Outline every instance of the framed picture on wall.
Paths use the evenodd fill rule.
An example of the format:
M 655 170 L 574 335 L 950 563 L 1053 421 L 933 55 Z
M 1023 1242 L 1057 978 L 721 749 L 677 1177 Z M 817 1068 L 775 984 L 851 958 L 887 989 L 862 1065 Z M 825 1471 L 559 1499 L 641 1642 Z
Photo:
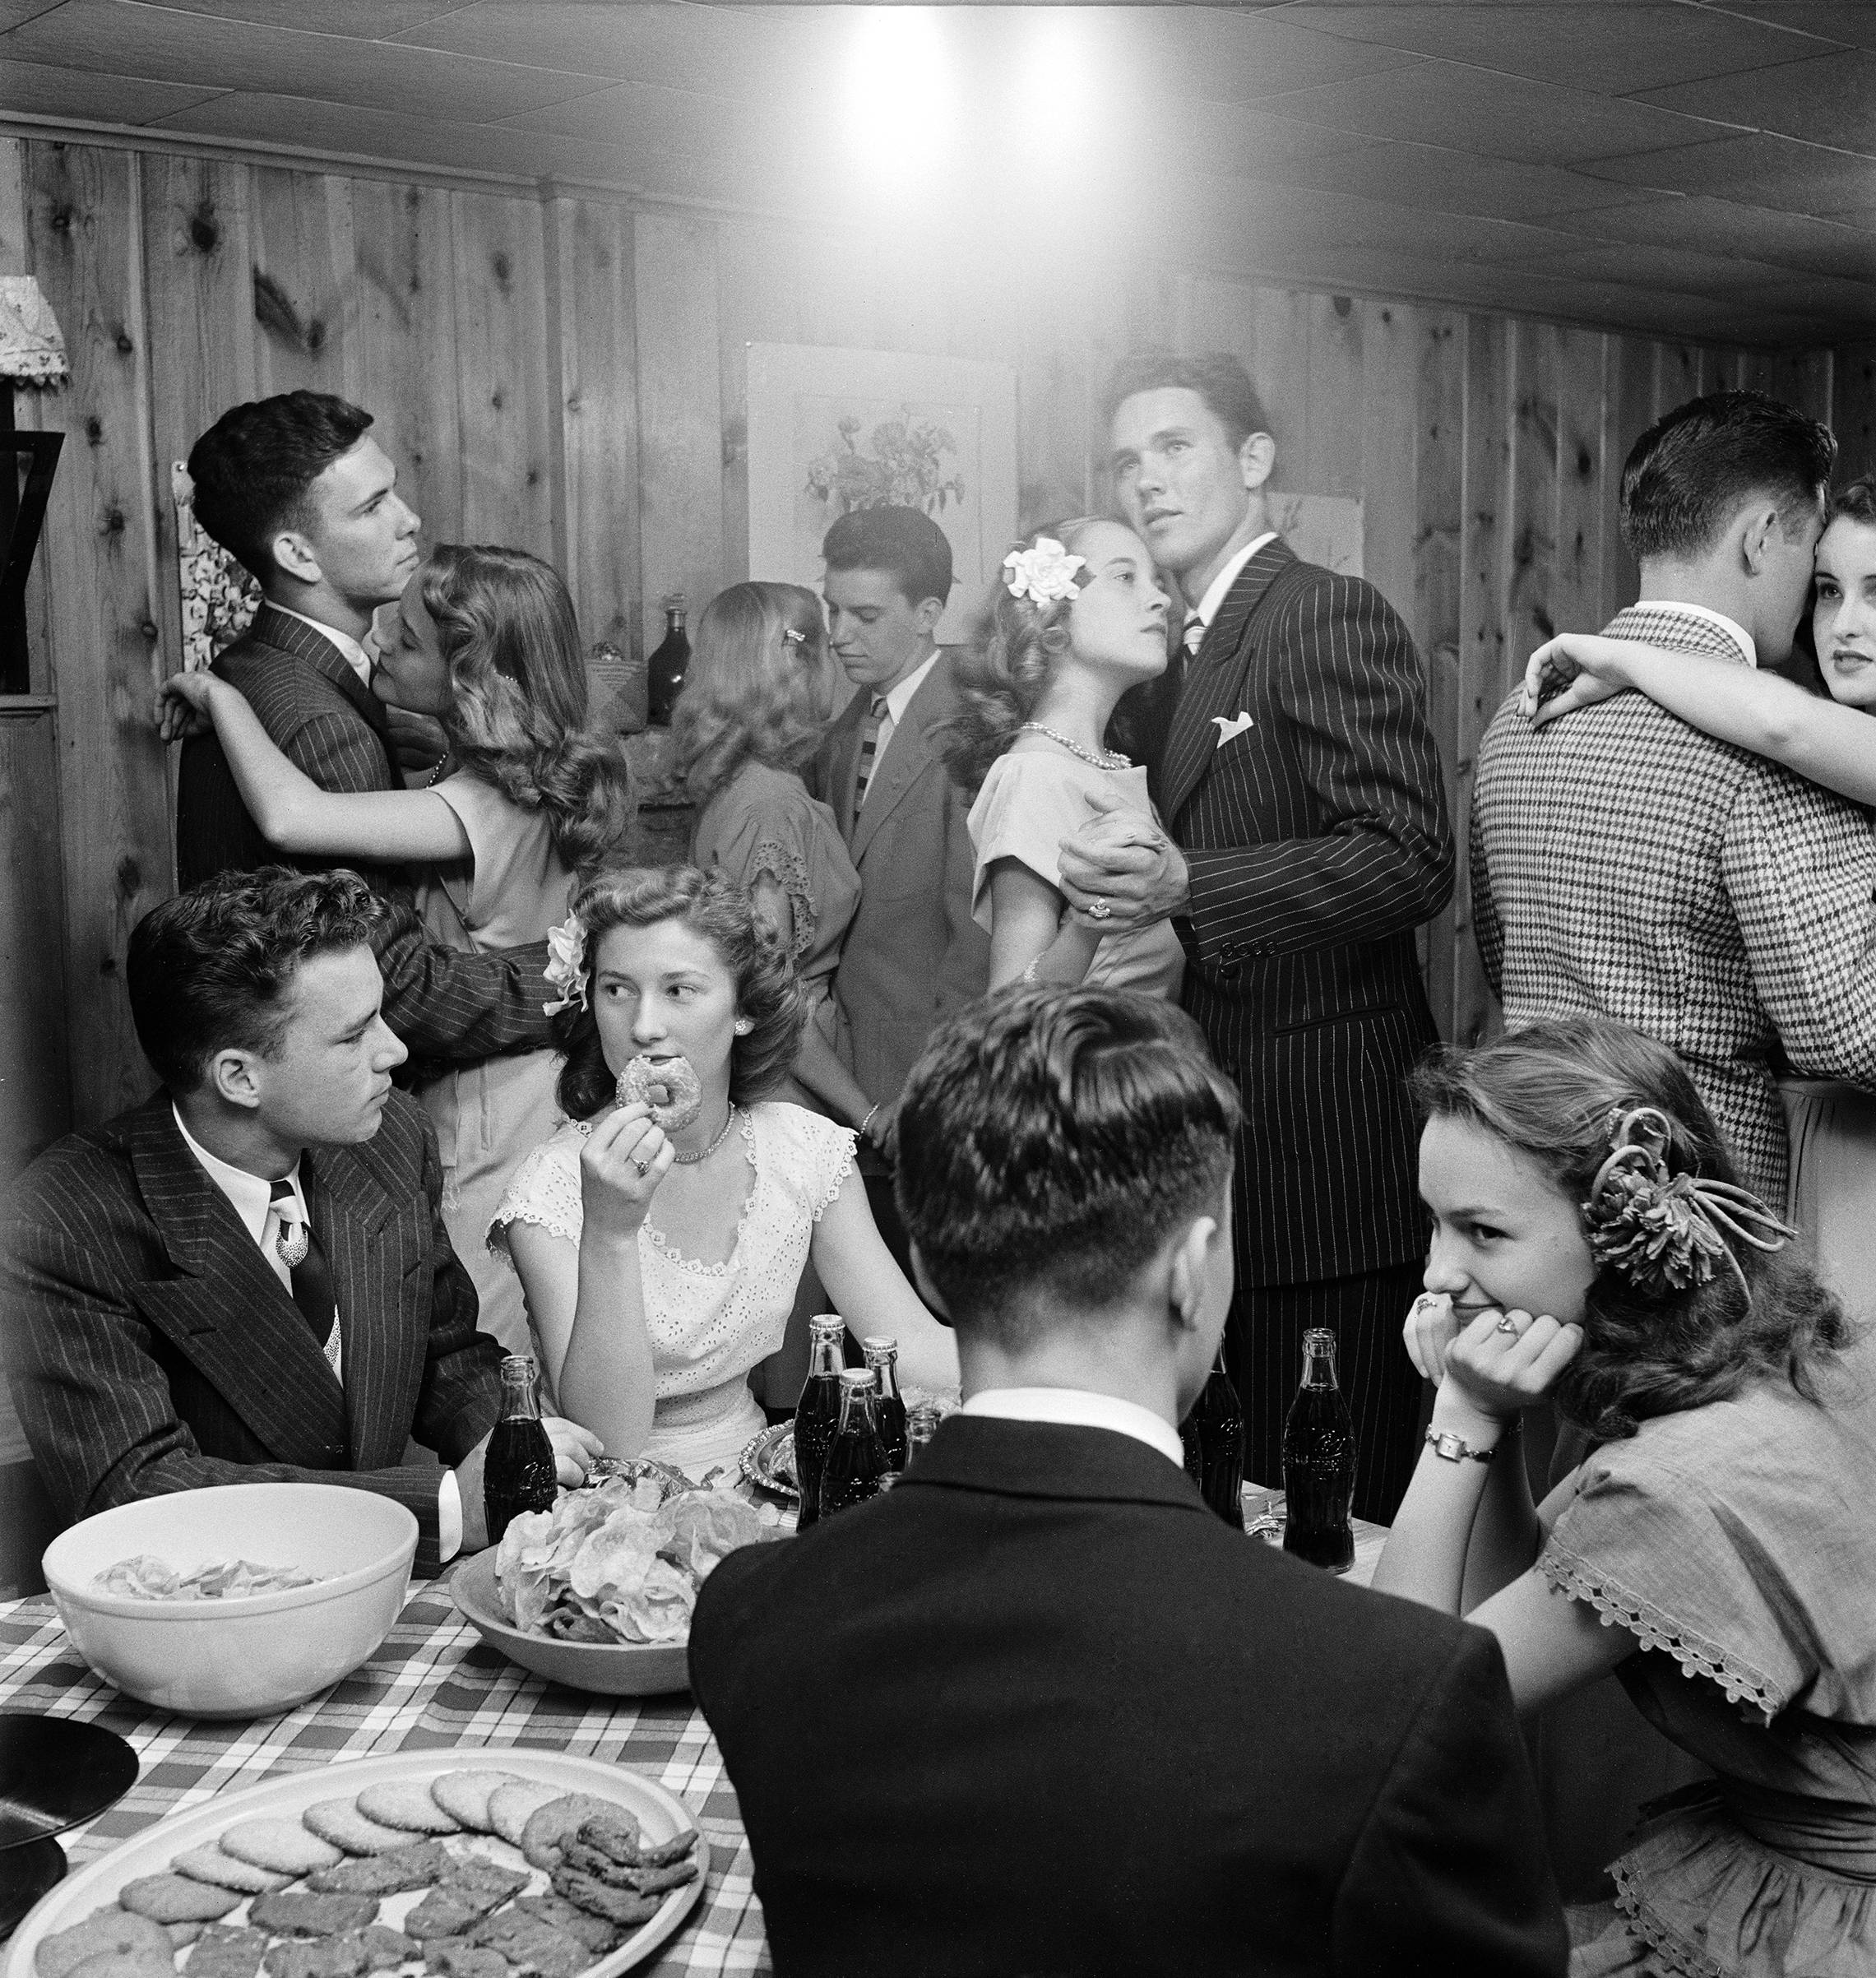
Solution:
M 952 547 L 956 584 L 938 636 L 942 642 L 959 642 L 1017 530 L 1016 373 L 1008 366 L 942 357 L 810 346 L 748 345 L 748 571 L 753 578 L 797 582 L 818 590 L 822 571 L 820 543 L 835 520 L 855 508 L 891 504 L 920 507 L 943 530 Z

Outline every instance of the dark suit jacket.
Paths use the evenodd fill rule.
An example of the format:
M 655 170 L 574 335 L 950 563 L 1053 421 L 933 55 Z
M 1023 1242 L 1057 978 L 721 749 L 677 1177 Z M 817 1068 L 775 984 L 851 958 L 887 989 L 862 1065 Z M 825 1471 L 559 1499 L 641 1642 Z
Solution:
M 134 1499 L 212 1484 L 286 1480 L 354 1485 L 404 1502 L 420 1520 L 419 1565 L 437 1567 L 438 1474 L 401 1462 L 410 1436 L 453 1465 L 468 1453 L 499 1416 L 501 1346 L 476 1330 L 476 1293 L 451 1248 L 441 1216 L 442 1172 L 433 1131 L 420 1106 L 394 1092 L 371 1142 L 307 1151 L 300 1170 L 309 1212 L 331 1267 L 342 1332 L 343 1391 L 303 1317 L 225 1197 L 182 1141 L 164 1090 L 139 1108 L 57 1143 L 20 1176 L 7 1202 L 0 1262 L 6 1280 L 5 1346 L 12 1392 L 42 1476 L 66 1522 Z
M 544 982 L 544 943 L 492 954 L 461 952 L 430 944 L 412 908 L 409 874 L 401 867 L 290 856 L 268 845 L 245 808 L 219 739 L 211 734 L 184 742 L 178 772 L 176 821 L 178 886 L 185 890 L 218 873 L 285 864 L 313 871 L 341 864 L 359 871 L 391 903 L 391 913 L 374 934 L 373 944 L 385 980 L 385 1016 L 391 1027 L 420 1059 L 472 1062 L 510 1049 L 546 1046 L 553 1037 L 541 1005 L 554 994 Z M 402 790 L 383 707 L 334 645 L 315 628 L 263 601 L 248 632 L 221 654 L 214 670 L 244 694 L 276 746 L 313 781 L 335 793 L 355 794 Z
M 1156 802 L 1186 855 L 1192 880 L 1184 1001 L 1242 1091 L 1248 1112 L 1238 1175 L 1239 1283 L 1254 1286 L 1318 1281 L 1403 1263 L 1424 1253 L 1426 1230 L 1415 1184 L 1417 1131 L 1403 1077 L 1436 1034 L 1420 975 L 1413 930 L 1444 906 L 1453 887 L 1453 846 L 1437 749 L 1427 722 L 1422 671 L 1407 628 L 1372 586 L 1300 562 L 1278 540 L 1253 555 L 1230 588 L 1180 686 L 1173 674 L 1149 715 L 1148 756 Z M 1252 725 L 1227 736 L 1220 725 L 1249 715 Z
M 834 987 L 851 1030 L 854 1076 L 870 1097 L 887 1104 L 897 1099 L 910 1070 L 936 1026 L 984 993 L 988 984 L 989 937 L 970 916 L 975 859 L 966 822 L 969 807 L 948 775 L 933 732 L 960 709 L 952 652 L 943 648 L 892 734 L 864 804 L 855 813 L 855 798 L 862 734 L 871 697 L 864 690 L 853 697 L 816 759 L 815 793 L 830 804 L 861 878 L 862 898 L 842 949 Z
M 738 1793 L 777 1973 L 873 1974 L 1345 1974 L 1350 1978 L 1562 1974 L 1566 1936 L 1499 1650 L 1490 1635 L 1416 1605 L 1349 1587 L 1227 1530 L 1176 1467 L 1145 1445 L 1103 1429 L 952 1418 L 895 1490 L 794 1540 L 732 1554 L 702 1588 L 690 1638 L 690 1675 Z

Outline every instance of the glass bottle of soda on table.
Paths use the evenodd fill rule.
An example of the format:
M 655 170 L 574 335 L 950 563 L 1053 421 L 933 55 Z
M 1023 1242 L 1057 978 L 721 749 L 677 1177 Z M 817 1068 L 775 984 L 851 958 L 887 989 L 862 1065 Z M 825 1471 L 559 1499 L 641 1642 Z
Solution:
M 1340 1573 L 1348 1571 L 1354 1561 L 1355 1546 L 1349 1510 L 1356 1475 L 1356 1452 L 1351 1415 L 1336 1379 L 1336 1336 L 1328 1329 L 1311 1329 L 1304 1333 L 1303 1378 L 1286 1420 L 1282 1443 L 1283 1479 L 1286 1503 L 1283 1549 L 1312 1564 Z
M 882 1493 L 892 1472 L 879 1431 L 877 1412 L 878 1391 L 873 1370 L 865 1368 L 844 1369 L 839 1377 L 841 1387 L 839 1426 L 827 1455 L 821 1477 L 819 1513 L 824 1518 Z
M 906 1406 L 899 1390 L 896 1373 L 896 1341 L 890 1337 L 869 1336 L 861 1341 L 865 1366 L 873 1372 L 878 1387 L 877 1415 L 880 1438 L 885 1448 L 890 1469 L 896 1473 L 904 1471 L 908 1457 Z
M 840 1377 L 843 1365 L 844 1319 L 836 1313 L 811 1318 L 809 1369 L 799 1399 L 794 1422 L 793 1441 L 799 1499 L 797 1531 L 804 1531 L 818 1518 L 821 1478 L 828 1449 L 839 1425 L 841 1402 Z
M 507 1355 L 502 1360 L 502 1415 L 491 1434 L 484 1461 L 484 1508 L 489 1545 L 498 1545 L 511 1520 L 516 1515 L 553 1510 L 558 1493 L 557 1464 L 550 1441 L 541 1420 L 533 1359 L 527 1355 Z
M 1200 1395 L 1180 1429 L 1187 1471 L 1212 1509 L 1234 1530 L 1244 1531 L 1243 1499 L 1244 1437 L 1243 1411 L 1238 1393 L 1225 1369 L 1221 1351 Z

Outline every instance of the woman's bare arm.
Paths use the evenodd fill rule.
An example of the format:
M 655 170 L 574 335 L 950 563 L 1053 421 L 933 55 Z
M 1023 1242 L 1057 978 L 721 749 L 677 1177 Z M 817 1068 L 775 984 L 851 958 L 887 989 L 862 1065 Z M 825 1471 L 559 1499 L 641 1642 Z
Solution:
M 1084 980 L 1101 937 L 1065 918 L 1065 896 L 1020 860 L 1007 857 L 996 859 L 990 867 L 992 919 L 989 986 L 993 991 L 1021 980 L 1034 962 L 1033 980 L 1058 986 L 1074 986 Z
M 878 1235 L 859 1174 L 850 1172 L 814 1228 L 813 1261 L 832 1303 L 856 1334 L 882 1334 L 898 1341 L 900 1378 L 906 1384 L 934 1388 L 957 1387 L 961 1380 L 954 1335 L 927 1309 Z

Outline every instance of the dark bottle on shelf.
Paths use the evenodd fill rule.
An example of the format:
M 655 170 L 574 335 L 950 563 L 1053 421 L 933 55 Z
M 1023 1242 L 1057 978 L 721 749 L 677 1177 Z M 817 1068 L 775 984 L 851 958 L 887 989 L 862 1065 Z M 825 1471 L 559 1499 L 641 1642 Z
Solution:
M 864 1364 L 874 1373 L 878 1387 L 877 1417 L 879 1436 L 887 1454 L 889 1468 L 896 1473 L 904 1471 L 908 1458 L 906 1408 L 899 1390 L 896 1373 L 896 1341 L 890 1338 L 870 1336 L 862 1341 Z
M 1339 1573 L 1348 1571 L 1354 1560 L 1354 1539 L 1349 1509 L 1356 1475 L 1356 1452 L 1351 1415 L 1336 1380 L 1336 1336 L 1327 1329 L 1311 1329 L 1304 1334 L 1303 1378 L 1286 1421 L 1282 1443 L 1283 1479 L 1286 1502 L 1284 1549 L 1309 1563 Z
M 1187 1471 L 1212 1509 L 1234 1530 L 1244 1530 L 1242 1491 L 1244 1480 L 1244 1433 L 1242 1406 L 1220 1355 L 1195 1405 L 1180 1429 Z
M 840 1375 L 841 1397 L 839 1426 L 827 1452 L 821 1478 L 819 1511 L 822 1518 L 882 1494 L 892 1473 L 877 1420 L 878 1386 L 871 1368 L 845 1369 Z
M 819 1493 L 823 1466 L 841 1416 L 840 1377 L 843 1364 L 844 1320 L 837 1315 L 819 1315 L 810 1318 L 810 1366 L 797 1405 L 793 1434 L 799 1499 L 797 1531 L 807 1530 L 820 1515 Z
M 691 649 L 685 628 L 686 606 L 683 593 L 673 593 L 664 600 L 666 623 L 665 637 L 648 660 L 650 723 L 655 726 L 669 726 L 674 706 L 684 683 Z
M 502 1415 L 491 1434 L 484 1462 L 484 1503 L 489 1545 L 498 1544 L 512 1517 L 523 1513 L 552 1511 L 558 1493 L 555 1456 L 540 1416 L 533 1359 L 526 1355 L 508 1355 L 502 1360 Z

